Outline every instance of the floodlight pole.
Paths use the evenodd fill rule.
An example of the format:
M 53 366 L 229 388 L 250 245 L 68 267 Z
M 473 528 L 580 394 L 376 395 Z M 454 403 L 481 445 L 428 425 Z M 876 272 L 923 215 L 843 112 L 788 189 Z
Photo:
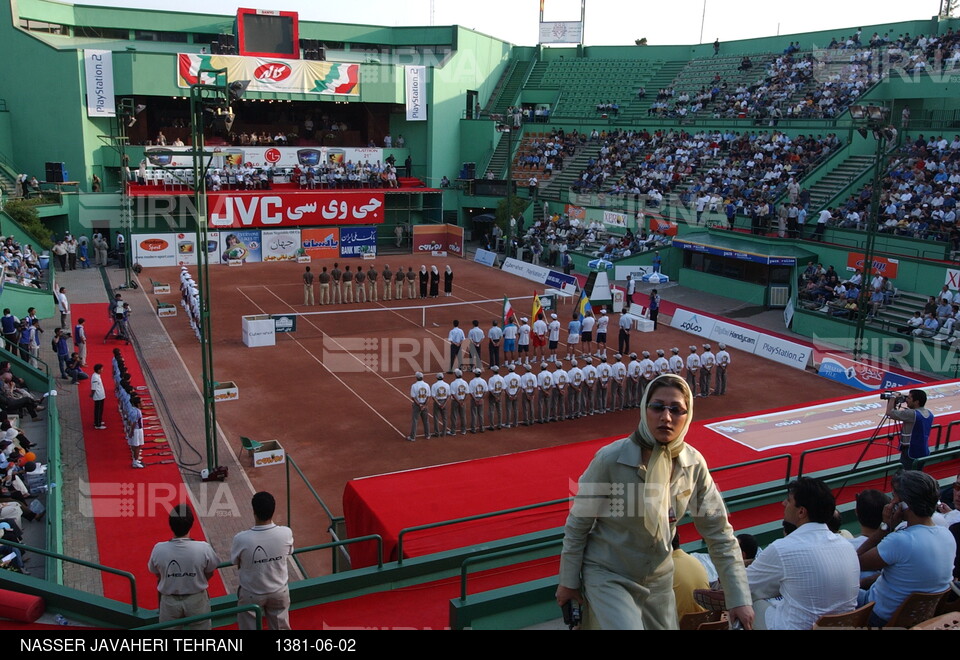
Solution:
M 198 82 L 190 87 L 190 102 L 193 184 L 192 188 L 196 219 L 196 248 L 198 273 L 200 341 L 201 347 L 202 393 L 207 467 L 210 471 L 218 466 L 218 445 L 216 441 L 216 411 L 212 332 L 212 317 L 210 309 L 210 292 L 206 176 L 207 166 L 204 162 L 204 118 L 205 106 L 228 106 L 230 100 L 226 69 L 201 69 L 197 75 Z M 203 82 L 210 76 L 214 81 L 209 84 Z

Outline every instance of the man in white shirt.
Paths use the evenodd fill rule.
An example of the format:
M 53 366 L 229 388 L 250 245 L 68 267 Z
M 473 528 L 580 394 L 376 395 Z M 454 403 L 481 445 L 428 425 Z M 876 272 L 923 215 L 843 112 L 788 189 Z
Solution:
M 586 365 L 582 368 L 583 376 L 583 384 L 581 392 L 582 405 L 582 409 L 585 414 L 593 415 L 597 407 L 596 396 L 598 377 L 598 368 L 592 365 L 593 360 L 589 353 L 585 358 Z
M 692 394 L 695 398 L 697 396 L 698 378 L 698 374 L 701 366 L 700 357 L 697 353 L 697 347 L 694 345 L 689 346 L 690 353 L 687 358 L 686 363 L 686 379 Z
M 261 607 L 270 630 L 290 630 L 287 558 L 293 551 L 293 535 L 289 527 L 276 525 L 273 521 L 276 504 L 274 497 L 269 492 L 257 492 L 252 499 L 255 526 L 234 536 L 231 551 L 231 562 L 239 567 L 238 605 L 256 604 Z M 252 611 L 238 613 L 238 626 L 240 630 L 254 630 L 256 617 Z
M 443 435 L 454 435 L 448 426 L 447 417 L 447 401 L 451 393 L 450 386 L 444 381 L 444 373 L 436 373 L 437 380 L 431 387 L 431 396 L 434 402 L 433 412 L 434 416 L 434 437 L 440 437 Z
M 607 355 L 606 347 L 607 341 L 607 333 L 609 322 L 606 309 L 601 309 L 601 316 L 597 319 L 596 330 L 596 339 L 597 349 L 596 357 L 603 359 L 606 359 Z
M 160 595 L 159 612 L 159 621 L 164 622 L 211 612 L 207 591 L 208 583 L 221 561 L 209 543 L 188 538 L 194 522 L 193 512 L 187 504 L 180 504 L 170 510 L 168 522 L 174 538 L 168 541 L 156 543 L 148 562 L 148 570 L 158 577 L 158 591 Z M 208 619 L 186 625 L 188 630 L 211 630 L 211 621 Z
M 788 484 L 788 496 L 784 503 L 784 520 L 798 527 L 789 536 L 775 541 L 746 568 L 756 614 L 754 629 L 772 629 L 809 630 L 821 615 L 846 613 L 855 609 L 859 590 L 860 567 L 856 552 L 850 543 L 828 529 L 826 523 L 833 515 L 836 504 L 831 490 L 822 480 L 802 477 Z
M 449 368 L 447 373 L 453 373 L 454 365 L 455 361 L 459 370 L 462 366 L 461 344 L 466 339 L 463 330 L 459 328 L 459 321 L 454 319 L 452 328 L 448 334 L 448 340 L 450 347 L 450 361 Z
M 571 359 L 571 367 L 567 373 L 567 378 L 569 387 L 568 392 L 568 412 L 571 418 L 578 418 L 584 416 L 583 399 L 583 394 L 584 376 L 583 371 L 579 368 L 577 359 Z
M 491 367 L 493 374 L 487 381 L 487 390 L 489 398 L 488 411 L 488 425 L 487 430 L 498 430 L 503 428 L 503 395 L 505 388 L 505 382 L 503 377 L 499 375 L 499 367 L 495 365 Z M 493 422 L 496 417 L 496 423 Z
M 952 486 L 952 494 L 953 510 L 943 503 L 939 504 L 937 510 L 932 517 L 934 523 L 941 526 L 948 528 L 955 524 L 960 523 L 960 474 L 958 474 Z
M 631 322 L 626 312 L 620 315 L 619 322 L 618 353 L 625 354 L 629 352 L 630 348 L 630 338 Z
M 524 423 L 525 426 L 531 426 L 537 418 L 534 411 L 534 402 L 538 386 L 537 376 L 532 373 L 533 366 L 528 362 L 524 365 L 525 372 L 520 379 L 522 392 L 521 397 Z
M 637 392 L 640 388 L 641 367 L 636 353 L 630 353 L 630 361 L 626 368 L 627 376 L 625 383 L 625 389 L 626 393 L 625 404 L 625 408 L 632 408 L 637 406 L 642 395 Z
M 700 392 L 699 396 L 704 397 L 709 396 L 711 389 L 711 382 L 713 374 L 713 370 L 716 363 L 716 358 L 713 352 L 710 344 L 706 343 L 703 346 L 703 351 L 700 356 L 701 369 L 700 372 Z
M 459 368 L 454 371 L 455 380 L 450 384 L 451 400 L 450 435 L 455 435 L 459 429 L 462 435 L 466 435 L 465 407 L 469 389 L 467 381 L 463 379 L 463 373 Z
M 548 326 L 548 347 L 550 354 L 549 361 L 555 363 L 558 361 L 556 355 L 559 342 L 559 338 L 561 325 L 556 314 L 552 312 L 551 317 L 551 321 Z
M 610 405 L 610 410 L 615 411 L 621 411 L 626 407 L 625 396 L 625 392 L 627 373 L 626 366 L 622 360 L 623 356 L 619 353 L 613 355 L 613 364 L 611 365 L 612 385 L 612 391 Z
M 553 381 L 554 406 L 555 416 L 558 421 L 567 420 L 569 411 L 566 405 L 569 380 L 568 372 L 564 369 L 562 363 L 558 360 L 553 363 L 555 370 L 551 373 Z
M 552 390 L 553 386 L 553 379 L 552 374 L 548 369 L 548 362 L 542 362 L 540 366 L 540 370 L 537 377 L 539 390 L 538 401 L 538 423 L 546 423 L 553 420 L 554 409 L 552 404 L 553 394 Z
M 470 403 L 470 433 L 484 433 L 483 416 L 483 402 L 487 392 L 487 382 L 481 376 L 482 370 L 476 367 L 473 371 L 474 376 L 469 383 Z
M 508 428 L 519 425 L 519 409 L 518 405 L 520 401 L 521 391 L 521 376 L 515 372 L 517 368 L 512 364 L 507 367 L 508 373 L 503 379 L 506 398 L 506 422 L 503 427 Z
M 412 403 L 412 416 L 411 429 L 410 434 L 406 437 L 408 441 L 414 442 L 417 435 L 417 429 L 418 417 L 422 422 L 424 438 L 429 438 L 430 434 L 428 420 L 428 413 L 427 406 L 431 393 L 431 389 L 429 385 L 423 381 L 423 373 L 418 371 L 415 375 L 416 379 L 415 383 L 411 386 L 410 395 Z
M 484 332 L 479 326 L 479 320 L 473 320 L 471 329 L 467 332 L 467 337 L 470 341 L 470 348 L 469 346 L 471 366 L 474 368 L 478 367 L 482 368 L 482 342 L 485 336 Z
M 517 365 L 522 361 L 526 365 L 530 365 L 530 353 L 531 329 L 528 318 L 523 316 L 520 327 L 519 325 L 517 342 L 518 354 Z
M 716 355 L 716 364 L 715 395 L 724 395 L 726 390 L 727 382 L 727 371 L 731 363 L 731 358 L 724 343 L 718 343 L 719 352 Z

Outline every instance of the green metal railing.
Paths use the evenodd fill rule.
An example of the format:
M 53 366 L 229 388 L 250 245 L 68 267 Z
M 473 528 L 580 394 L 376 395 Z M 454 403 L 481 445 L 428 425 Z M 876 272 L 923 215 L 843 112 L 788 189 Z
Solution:
M 249 611 L 253 612 L 256 618 L 256 630 L 263 630 L 263 613 L 261 607 L 255 604 L 237 606 L 204 614 L 195 615 L 191 617 L 137 627 L 132 630 L 163 630 L 182 627 L 195 623 L 203 621 Z
M 539 550 L 562 546 L 563 538 L 550 541 L 546 541 L 511 549 L 473 555 L 467 558 L 461 563 L 460 584 L 460 601 L 466 601 L 467 597 L 467 588 L 468 570 L 471 565 L 485 561 L 520 554 L 525 554 Z
M 500 516 L 572 502 L 573 497 L 568 497 L 535 504 L 507 509 L 434 523 L 408 527 L 401 530 L 398 535 L 397 546 L 397 564 L 402 566 L 403 558 L 403 543 L 405 535 L 409 533 L 442 527 Z
M 721 472 L 728 471 L 753 465 L 781 461 L 786 461 L 786 467 L 784 479 L 784 483 L 788 483 L 791 477 L 793 459 L 792 455 L 787 454 L 758 459 L 710 469 L 711 476 Z
M 4 540 L 3 545 L 35 553 L 39 555 L 49 557 L 60 561 L 64 561 L 118 576 L 127 580 L 130 584 L 131 602 L 131 609 L 135 614 L 138 610 L 138 603 L 136 578 L 132 573 L 93 562 L 50 551 L 40 548 L 10 541 Z

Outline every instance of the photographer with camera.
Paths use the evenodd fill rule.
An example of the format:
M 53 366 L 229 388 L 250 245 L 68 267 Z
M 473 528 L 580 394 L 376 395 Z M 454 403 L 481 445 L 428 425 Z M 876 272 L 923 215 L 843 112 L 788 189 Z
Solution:
M 894 392 L 885 392 L 881 394 L 881 398 L 887 401 L 886 415 L 895 420 L 902 422 L 901 440 L 900 441 L 901 463 L 906 470 L 913 469 L 914 461 L 929 455 L 929 445 L 928 440 L 934 417 L 932 413 L 924 407 L 927 399 L 926 391 L 915 389 L 905 395 Z M 900 408 L 904 403 L 907 408 Z

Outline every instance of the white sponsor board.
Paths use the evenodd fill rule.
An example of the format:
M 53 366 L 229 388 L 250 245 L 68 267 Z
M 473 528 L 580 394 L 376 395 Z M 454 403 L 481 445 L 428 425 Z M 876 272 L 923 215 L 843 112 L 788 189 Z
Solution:
M 703 337 L 710 337 L 713 331 L 715 323 L 714 319 L 679 308 L 678 307 L 671 321 L 671 327 L 672 327 Z
M 507 258 L 504 262 L 501 270 L 541 284 L 545 283 L 550 272 L 547 268 L 532 264 L 512 258 Z
M 947 269 L 945 276 L 945 283 L 950 289 L 955 291 L 960 289 L 960 270 L 952 269 Z
M 626 215 L 622 213 L 607 211 L 603 211 L 603 224 L 621 227 L 626 227 Z
M 556 21 L 552 22 L 539 22 L 539 43 L 543 44 L 556 43 L 582 43 L 583 25 L 580 21 Z
M 730 348 L 734 348 L 748 352 L 753 354 L 757 346 L 760 333 L 732 324 L 722 321 L 715 321 L 712 332 L 708 337 L 712 340 L 726 344 Z
M 406 100 L 406 121 L 427 121 L 426 87 L 426 66 L 405 66 Z
M 301 246 L 300 230 L 292 229 L 288 230 L 262 230 L 262 261 L 266 262 L 289 261 L 296 261 L 298 252 Z
M 800 344 L 764 334 L 758 336 L 757 346 L 754 354 L 798 369 L 806 369 L 812 355 L 813 349 Z
M 143 268 L 152 267 L 173 266 L 177 265 L 177 255 L 176 251 L 177 235 L 172 233 L 165 234 L 135 235 L 131 237 L 133 245 L 133 255 L 134 263 L 139 263 Z
M 85 73 L 88 117 L 115 117 L 116 113 L 112 51 L 85 49 L 83 53 Z
M 217 168 L 247 164 L 259 168 L 265 168 L 270 165 L 282 169 L 292 169 L 298 165 L 302 167 L 315 166 L 330 162 L 345 163 L 349 161 L 360 163 L 368 161 L 372 164 L 378 161 L 383 162 L 384 154 L 383 148 L 371 147 L 362 148 L 317 146 L 293 147 L 264 146 L 260 147 L 246 146 L 210 146 L 206 151 L 212 155 L 211 167 Z M 189 147 L 156 146 L 146 148 L 144 152 L 150 165 L 178 168 L 192 168 L 192 158 Z
M 616 265 L 614 268 L 614 281 L 625 281 L 629 274 L 635 280 L 640 281 L 643 277 L 649 273 L 649 267 L 637 265 L 627 266 Z

